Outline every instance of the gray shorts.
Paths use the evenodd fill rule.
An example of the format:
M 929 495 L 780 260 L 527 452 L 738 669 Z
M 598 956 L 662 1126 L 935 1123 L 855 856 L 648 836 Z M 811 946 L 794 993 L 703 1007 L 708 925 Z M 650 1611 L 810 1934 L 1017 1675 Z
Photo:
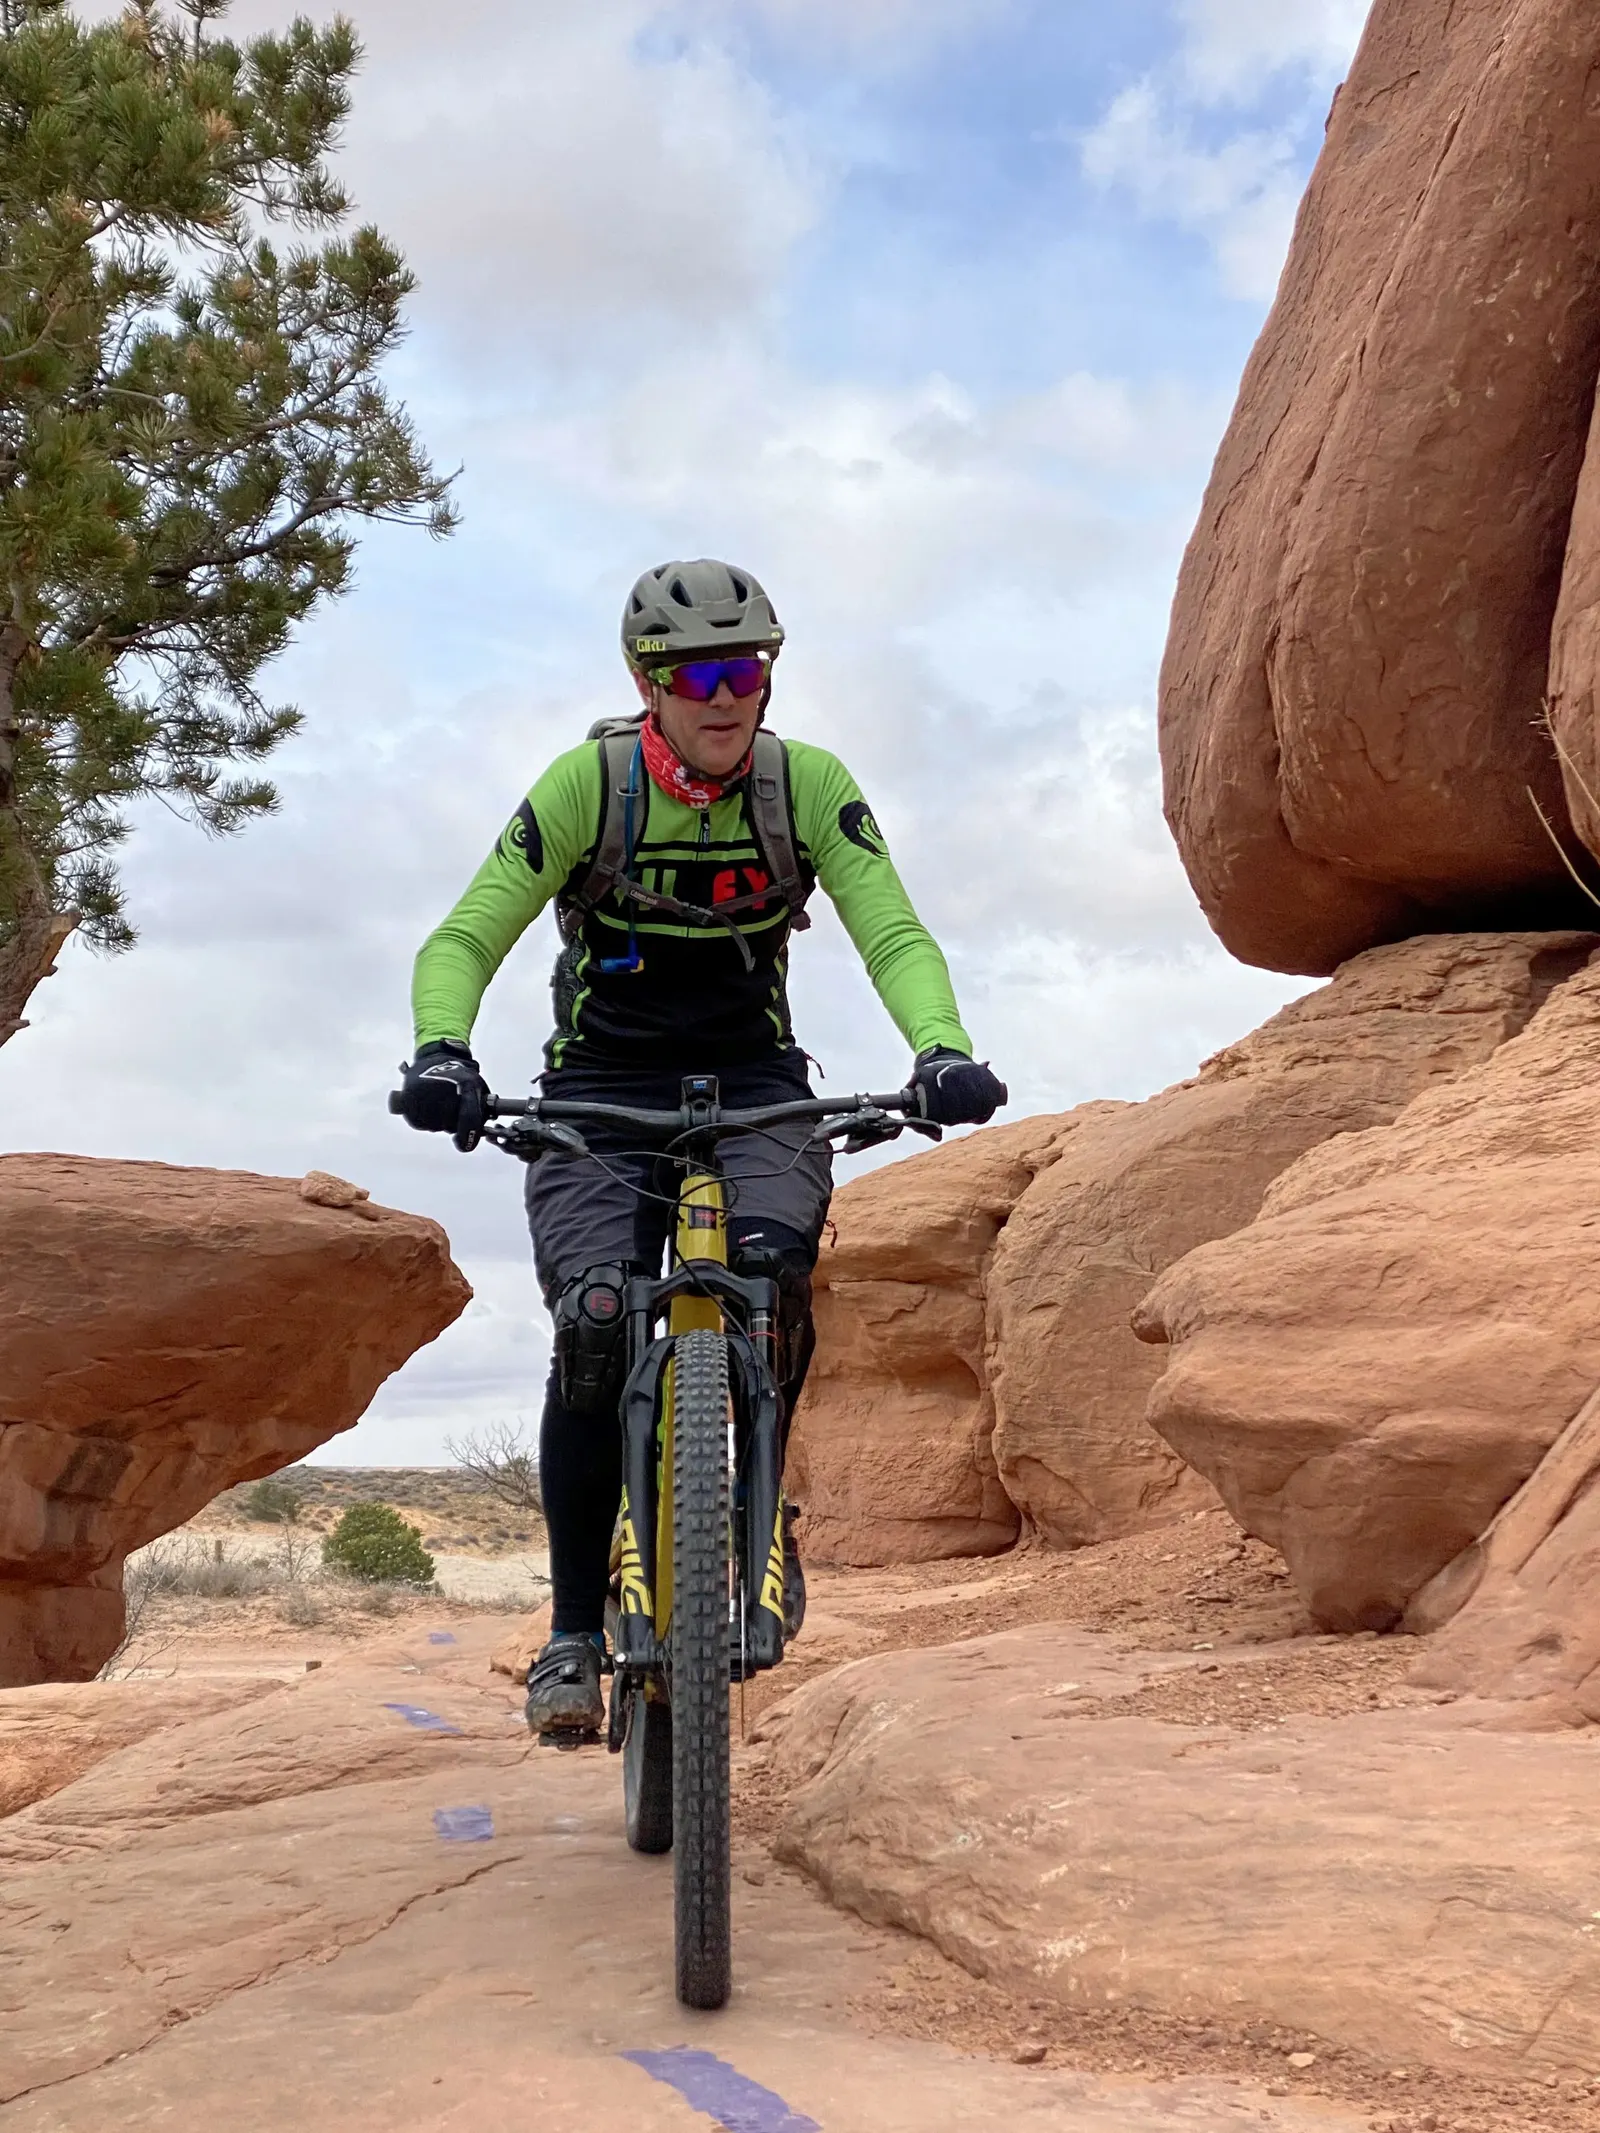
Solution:
M 572 1279 L 593 1266 L 624 1261 L 657 1272 L 674 1224 L 681 1168 L 675 1159 L 663 1159 L 666 1135 L 655 1141 L 611 1127 L 583 1127 L 594 1160 L 546 1152 L 527 1167 L 525 1198 L 538 1279 L 549 1305 Z M 730 1135 L 719 1143 L 719 1165 L 729 1181 L 730 1246 L 766 1246 L 815 1259 L 832 1191 L 831 1148 L 810 1143 L 809 1125 Z M 681 1074 L 583 1066 L 546 1072 L 539 1087 L 546 1097 L 673 1109 L 680 1100 Z M 733 1109 L 800 1098 L 811 1094 L 797 1056 L 721 1071 L 722 1104 Z

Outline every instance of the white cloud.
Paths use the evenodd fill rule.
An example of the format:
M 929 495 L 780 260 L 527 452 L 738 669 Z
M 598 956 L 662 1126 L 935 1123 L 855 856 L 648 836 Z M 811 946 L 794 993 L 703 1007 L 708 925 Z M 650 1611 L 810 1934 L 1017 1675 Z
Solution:
M 1163 66 L 1121 91 L 1081 141 L 1082 168 L 1094 182 L 1129 193 L 1147 217 L 1196 232 L 1209 241 L 1224 289 L 1242 300 L 1267 303 L 1275 292 L 1303 184 L 1302 145 L 1307 125 L 1347 66 L 1367 12 L 1366 0 L 1202 0 L 1179 0 L 1180 42 Z M 1242 117 L 1266 100 L 1275 106 L 1269 123 Z
M 1370 8 L 1368 0 L 1244 0 L 1179 0 L 1177 12 L 1184 33 L 1176 64 L 1198 95 L 1216 100 L 1253 98 L 1270 78 L 1296 67 L 1329 84 L 1341 76 L 1356 46 Z
M 1149 78 L 1122 91 L 1083 142 L 1083 169 L 1097 183 L 1129 191 L 1145 214 L 1203 234 L 1212 245 L 1224 287 L 1235 297 L 1265 303 L 1273 295 L 1291 232 L 1301 185 L 1294 136 L 1286 130 L 1242 129 L 1217 147 L 1202 145 L 1180 107 Z

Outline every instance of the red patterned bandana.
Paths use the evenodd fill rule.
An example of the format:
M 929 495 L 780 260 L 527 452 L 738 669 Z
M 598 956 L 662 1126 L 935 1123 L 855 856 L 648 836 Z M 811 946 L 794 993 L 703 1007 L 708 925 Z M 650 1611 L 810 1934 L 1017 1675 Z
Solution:
M 641 731 L 642 752 L 649 775 L 662 791 L 692 808 L 703 809 L 712 805 L 749 773 L 753 757 L 753 748 L 736 768 L 721 779 L 713 778 L 690 767 L 679 757 L 652 713 L 645 721 Z

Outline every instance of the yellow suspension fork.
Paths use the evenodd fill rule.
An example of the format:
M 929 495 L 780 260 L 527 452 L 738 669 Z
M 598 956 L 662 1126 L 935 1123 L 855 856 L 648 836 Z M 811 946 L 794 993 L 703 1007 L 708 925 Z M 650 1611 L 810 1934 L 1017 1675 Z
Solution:
M 727 1205 L 723 1181 L 712 1174 L 688 1173 L 679 1194 L 672 1263 L 703 1261 L 725 1268 L 728 1264 Z M 670 1628 L 673 1590 L 673 1554 L 672 1477 L 674 1452 L 674 1374 L 670 1362 L 662 1378 L 663 1423 L 659 1433 L 658 1504 L 655 1600 L 656 1635 L 664 1641 Z M 689 1295 L 675 1298 L 669 1308 L 668 1331 L 672 1336 L 695 1330 L 722 1331 L 724 1322 L 721 1306 L 712 1298 Z

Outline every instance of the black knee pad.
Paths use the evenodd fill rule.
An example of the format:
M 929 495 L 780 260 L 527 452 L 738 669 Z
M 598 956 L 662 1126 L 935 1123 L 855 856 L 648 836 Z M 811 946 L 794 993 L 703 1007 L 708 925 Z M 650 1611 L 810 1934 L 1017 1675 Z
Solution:
M 625 1284 L 635 1269 L 628 1264 L 612 1263 L 589 1268 L 565 1285 L 552 1307 L 557 1391 L 562 1402 L 572 1414 L 589 1416 L 615 1412 L 624 1379 L 627 1354 Z

